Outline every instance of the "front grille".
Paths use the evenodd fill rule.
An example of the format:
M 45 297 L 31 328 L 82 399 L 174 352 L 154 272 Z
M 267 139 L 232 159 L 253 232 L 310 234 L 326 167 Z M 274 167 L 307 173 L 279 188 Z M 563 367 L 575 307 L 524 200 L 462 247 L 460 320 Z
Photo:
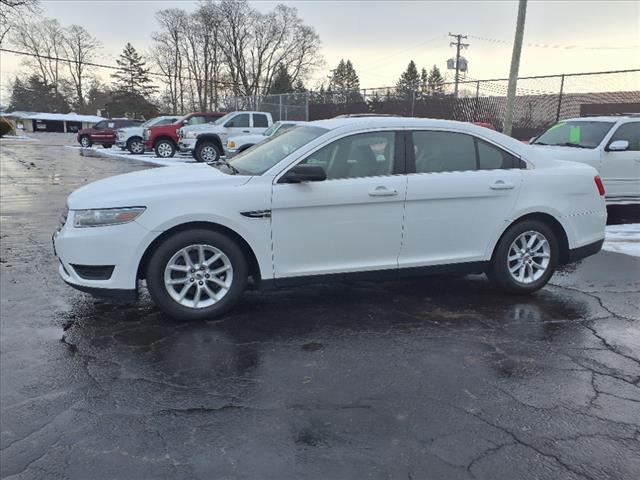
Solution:
M 71 264 L 71 265 L 80 278 L 87 280 L 107 280 L 111 278 L 114 269 L 114 265 L 83 265 Z
M 180 129 L 177 131 L 179 138 L 184 138 L 184 133 L 182 129 Z

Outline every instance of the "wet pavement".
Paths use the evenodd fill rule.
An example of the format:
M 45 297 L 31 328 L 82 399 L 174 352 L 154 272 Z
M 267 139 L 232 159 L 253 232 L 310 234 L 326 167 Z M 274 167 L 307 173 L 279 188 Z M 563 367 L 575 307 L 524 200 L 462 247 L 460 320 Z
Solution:
M 137 305 L 110 303 L 76 292 L 59 281 L 49 242 L 67 193 L 88 181 L 149 166 L 114 159 L 83 157 L 75 150 L 61 147 L 62 136 L 43 137 L 39 142 L 1 142 L 1 176 L 2 232 L 0 258 L 1 285 L 0 364 L 1 410 L 0 473 L 3 478 L 144 479 L 178 478 L 317 479 L 639 479 L 640 468 L 640 258 L 605 251 L 557 274 L 546 289 L 530 297 L 509 297 L 495 292 L 483 277 L 441 277 L 389 283 L 338 283 L 267 292 L 247 292 L 239 307 L 224 319 L 202 323 L 178 323 L 162 316 L 145 296 Z

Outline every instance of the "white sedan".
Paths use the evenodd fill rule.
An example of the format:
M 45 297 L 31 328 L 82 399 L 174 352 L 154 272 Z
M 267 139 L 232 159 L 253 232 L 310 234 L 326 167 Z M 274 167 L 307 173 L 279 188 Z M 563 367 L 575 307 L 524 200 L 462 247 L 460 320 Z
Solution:
M 285 286 L 306 282 L 350 278 L 385 279 L 442 272 L 485 273 L 499 288 L 514 293 L 530 293 L 546 285 L 557 266 L 597 253 L 603 244 L 606 215 L 603 186 L 594 167 L 551 159 L 543 152 L 494 131 L 465 123 L 426 119 L 382 117 L 331 119 L 309 123 L 272 138 L 236 156 L 231 163 L 184 165 L 136 172 L 101 180 L 80 188 L 69 196 L 66 220 L 53 239 L 61 277 L 73 287 L 99 295 L 136 298 L 139 280 L 145 279 L 150 294 L 162 311 L 180 319 L 203 319 L 224 313 L 240 299 L 250 277 L 258 287 Z
M 603 181 L 606 191 L 606 205 L 625 205 L 640 204 L 640 115 L 586 117 L 564 120 L 551 127 L 541 135 L 532 141 L 533 146 L 542 150 L 547 154 L 562 160 L 569 160 L 588 164 L 597 169 Z

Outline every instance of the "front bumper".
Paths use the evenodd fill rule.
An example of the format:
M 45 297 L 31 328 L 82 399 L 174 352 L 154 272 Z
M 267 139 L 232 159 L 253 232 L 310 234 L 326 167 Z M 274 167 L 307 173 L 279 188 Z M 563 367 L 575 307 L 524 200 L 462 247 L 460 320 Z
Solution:
M 238 149 L 229 149 L 226 147 L 224 147 L 223 150 L 224 150 L 224 154 L 227 159 L 229 159 L 236 155 L 238 153 Z
M 126 148 L 126 144 L 127 142 L 123 140 L 116 140 L 115 146 L 119 147 L 123 149 Z
M 198 140 L 194 139 L 182 138 L 179 141 L 179 151 L 182 153 L 192 153 L 195 148 L 196 142 Z
M 66 283 L 79 290 L 102 296 L 133 299 L 137 296 L 138 265 L 146 247 L 152 240 L 154 234 L 135 221 L 126 224 L 101 227 L 79 228 L 71 227 L 73 221 L 71 214 L 66 224 L 52 236 L 54 252 L 59 261 L 59 274 Z M 93 279 L 81 276 L 74 266 L 114 266 L 108 279 Z

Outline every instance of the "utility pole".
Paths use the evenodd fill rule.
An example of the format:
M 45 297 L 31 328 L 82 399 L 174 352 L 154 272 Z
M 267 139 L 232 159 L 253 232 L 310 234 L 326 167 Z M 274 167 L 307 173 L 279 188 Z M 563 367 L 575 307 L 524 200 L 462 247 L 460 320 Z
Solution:
M 462 39 L 467 39 L 467 35 L 449 33 L 450 37 L 456 38 L 456 42 L 450 42 L 450 46 L 456 46 L 455 72 L 455 86 L 454 95 L 456 99 L 458 96 L 459 72 L 459 66 L 460 54 L 461 48 L 468 48 L 469 44 L 460 43 Z
M 519 0 L 516 29 L 514 43 L 511 62 L 507 96 L 507 102 L 504 122 L 503 133 L 511 136 L 513 119 L 513 113 L 516 91 L 520 59 L 524 33 L 527 0 Z

